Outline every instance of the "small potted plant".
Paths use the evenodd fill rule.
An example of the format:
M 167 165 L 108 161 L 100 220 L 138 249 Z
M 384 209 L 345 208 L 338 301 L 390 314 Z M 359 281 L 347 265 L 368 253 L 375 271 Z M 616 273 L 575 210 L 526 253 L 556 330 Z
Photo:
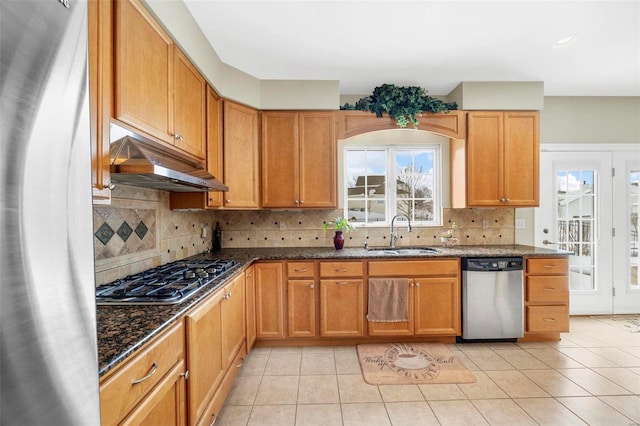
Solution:
M 442 246 L 448 247 L 456 245 L 459 241 L 457 237 L 454 236 L 454 231 L 457 227 L 457 225 L 455 221 L 453 221 L 450 228 L 445 231 L 444 230 L 441 234 L 441 242 Z
M 338 217 L 332 221 L 324 222 L 323 226 L 324 230 L 328 229 L 331 224 L 335 227 L 335 234 L 333 240 L 335 249 L 338 250 L 342 249 L 344 245 L 344 237 L 343 232 L 349 232 L 355 228 L 350 224 L 348 220 L 342 217 Z

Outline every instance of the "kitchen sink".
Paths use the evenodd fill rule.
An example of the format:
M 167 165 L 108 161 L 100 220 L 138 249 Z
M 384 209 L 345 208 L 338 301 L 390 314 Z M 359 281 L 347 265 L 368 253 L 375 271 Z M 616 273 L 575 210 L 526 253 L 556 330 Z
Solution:
M 428 247 L 372 247 L 367 249 L 367 251 L 373 254 L 382 255 L 405 255 L 410 256 L 414 255 L 429 254 L 437 253 L 440 252 L 436 249 Z

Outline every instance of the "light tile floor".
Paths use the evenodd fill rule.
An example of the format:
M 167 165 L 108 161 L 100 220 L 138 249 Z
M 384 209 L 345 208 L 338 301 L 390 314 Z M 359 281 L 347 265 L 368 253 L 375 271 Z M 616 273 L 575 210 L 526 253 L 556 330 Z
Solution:
M 450 349 L 475 375 L 477 382 L 472 384 L 395 385 L 375 386 L 366 384 L 362 379 L 355 346 L 254 348 L 242 367 L 216 424 L 225 426 L 246 425 L 367 425 L 511 425 L 640 425 L 640 333 L 630 333 L 589 317 L 571 317 L 570 333 L 563 334 L 560 342 L 532 343 L 495 343 L 451 344 Z

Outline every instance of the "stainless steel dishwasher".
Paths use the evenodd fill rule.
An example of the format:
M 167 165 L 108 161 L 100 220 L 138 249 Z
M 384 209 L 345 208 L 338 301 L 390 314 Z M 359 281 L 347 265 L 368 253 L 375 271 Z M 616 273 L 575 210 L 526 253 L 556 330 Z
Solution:
M 524 335 L 524 324 L 523 265 L 523 259 L 519 257 L 499 258 L 462 258 L 462 340 L 515 339 Z

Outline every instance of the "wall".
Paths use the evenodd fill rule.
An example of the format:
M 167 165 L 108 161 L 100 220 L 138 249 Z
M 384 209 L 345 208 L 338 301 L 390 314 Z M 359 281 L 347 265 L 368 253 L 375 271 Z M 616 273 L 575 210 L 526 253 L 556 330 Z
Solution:
M 223 231 L 222 248 L 307 247 L 333 247 L 333 229 L 323 230 L 323 223 L 343 214 L 341 210 L 281 211 L 170 211 L 167 192 L 118 185 L 114 192 L 111 206 L 94 206 L 94 241 L 96 261 L 96 286 L 163 264 L 201 253 L 211 248 L 211 231 L 218 221 Z M 462 245 L 481 245 L 514 244 L 514 209 L 444 209 L 443 213 L 445 226 L 441 228 L 425 228 L 415 227 L 410 234 L 402 222 L 398 222 L 398 230 L 401 236 L 397 246 L 440 246 L 440 233 L 449 228 L 454 221 L 458 226 L 454 232 Z M 361 228 L 346 234 L 345 247 L 363 247 L 365 242 L 372 246 L 388 246 L 389 228 Z M 97 236 L 104 238 L 100 230 L 106 223 L 112 230 L 111 235 L 105 245 Z M 142 237 L 136 231 L 141 222 L 147 230 Z M 118 232 L 126 221 L 132 230 L 128 232 Z M 201 231 L 204 226 L 207 230 L 206 237 L 202 237 Z M 483 229 L 483 220 L 487 226 Z

